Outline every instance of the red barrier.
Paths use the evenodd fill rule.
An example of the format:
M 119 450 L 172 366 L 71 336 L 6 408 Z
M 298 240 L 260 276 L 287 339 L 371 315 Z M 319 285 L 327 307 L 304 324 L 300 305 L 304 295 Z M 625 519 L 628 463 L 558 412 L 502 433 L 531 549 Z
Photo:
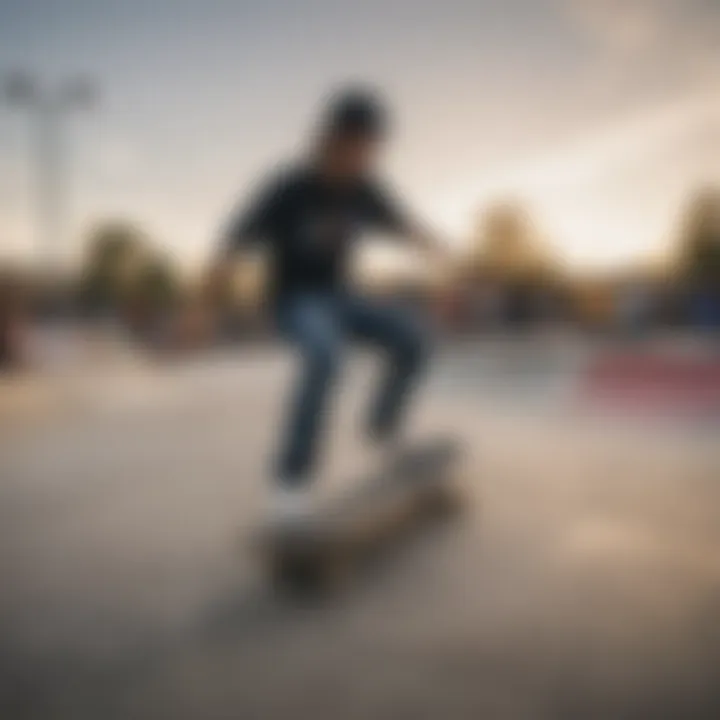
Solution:
M 607 407 L 626 408 L 630 407 L 654 412 L 665 411 L 674 412 L 679 411 L 720 412 L 720 358 L 622 354 L 602 357 L 590 365 L 583 380 L 581 393 L 585 399 Z

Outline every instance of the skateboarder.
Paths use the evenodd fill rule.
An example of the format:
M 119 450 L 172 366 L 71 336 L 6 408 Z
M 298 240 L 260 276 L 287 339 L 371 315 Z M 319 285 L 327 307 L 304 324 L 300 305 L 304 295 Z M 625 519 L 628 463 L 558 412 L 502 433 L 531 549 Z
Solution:
M 367 428 L 368 440 L 382 447 L 395 443 L 412 388 L 428 358 L 428 337 L 420 319 L 404 309 L 358 294 L 348 284 L 347 267 L 352 244 L 363 229 L 376 229 L 409 239 L 419 246 L 444 258 L 442 246 L 412 221 L 374 174 L 389 129 L 387 111 L 375 93 L 364 89 L 350 89 L 334 97 L 325 110 L 307 157 L 268 180 L 249 206 L 231 220 L 223 244 L 217 271 L 223 275 L 233 254 L 258 242 L 269 248 L 271 305 L 278 332 L 299 353 L 302 374 L 288 405 L 273 474 L 270 521 L 284 522 L 304 517 L 312 508 L 311 491 L 332 389 L 348 338 L 358 340 L 382 350 L 388 359 L 383 378 L 369 410 Z

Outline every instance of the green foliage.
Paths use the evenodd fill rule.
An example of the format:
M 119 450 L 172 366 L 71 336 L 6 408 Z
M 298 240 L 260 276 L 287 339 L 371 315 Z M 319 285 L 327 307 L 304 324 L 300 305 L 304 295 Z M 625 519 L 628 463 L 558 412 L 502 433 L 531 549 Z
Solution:
M 720 289 L 720 190 L 710 189 L 698 194 L 690 204 L 685 220 L 680 242 L 680 256 L 681 272 L 685 281 L 692 285 Z
M 172 265 L 150 247 L 147 237 L 136 226 L 124 221 L 114 221 L 99 226 L 90 236 L 80 284 L 80 296 L 83 307 L 91 313 L 123 314 L 128 311 L 150 314 L 167 309 L 179 295 L 179 283 Z
M 516 202 L 494 204 L 481 217 L 476 232 L 472 256 L 470 263 L 474 272 L 479 275 L 488 275 L 505 280 L 534 279 L 539 280 L 554 271 L 554 264 L 548 255 L 528 214 L 523 206 Z
M 131 294 L 135 302 L 151 311 L 165 310 L 172 306 L 178 298 L 180 293 L 179 284 L 172 267 L 164 258 L 155 257 L 149 259 L 139 270 L 131 289 Z
M 131 273 L 134 260 L 142 253 L 143 238 L 140 232 L 130 224 L 119 220 L 98 226 L 91 234 L 87 246 L 87 250 L 80 283 L 80 297 L 83 305 L 89 312 L 117 312 L 122 306 L 128 282 L 128 277 Z

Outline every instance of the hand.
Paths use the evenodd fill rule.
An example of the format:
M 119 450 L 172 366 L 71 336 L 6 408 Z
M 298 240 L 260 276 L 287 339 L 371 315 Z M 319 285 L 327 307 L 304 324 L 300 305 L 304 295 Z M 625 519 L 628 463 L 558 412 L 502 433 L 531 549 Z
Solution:
M 459 319 L 462 306 L 461 298 L 452 285 L 441 287 L 433 294 L 431 311 L 435 322 L 439 328 L 450 329 L 454 328 L 457 324 Z
M 454 264 L 454 259 L 447 243 L 441 240 L 436 234 L 431 232 L 425 227 L 416 226 L 411 233 L 411 242 L 426 255 L 430 263 L 435 267 L 442 269 L 446 268 Z
M 231 286 L 234 268 L 231 261 L 223 257 L 213 263 L 207 273 L 204 284 L 204 293 L 206 297 L 212 305 L 223 305 L 229 293 Z
M 418 244 L 426 254 L 431 274 L 432 294 L 432 314 L 441 327 L 451 327 L 456 324 L 461 306 L 461 292 L 458 292 L 457 279 L 457 259 L 446 243 L 431 235 L 426 234 L 418 238 Z

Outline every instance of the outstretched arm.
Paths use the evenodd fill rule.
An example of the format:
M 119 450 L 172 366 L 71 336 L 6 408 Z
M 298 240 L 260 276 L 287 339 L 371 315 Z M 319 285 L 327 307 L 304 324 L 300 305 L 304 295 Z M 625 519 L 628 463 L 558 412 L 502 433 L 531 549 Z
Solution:
M 409 213 L 401 208 L 401 204 L 386 191 L 375 187 L 370 189 L 369 198 L 369 218 L 375 226 L 390 233 L 410 246 L 417 249 L 427 258 L 432 277 L 433 310 L 442 324 L 452 318 L 452 309 L 456 303 L 457 283 L 457 264 L 448 242 L 426 224 L 416 219 Z
M 373 186 L 368 189 L 368 213 L 370 222 L 380 229 L 415 247 L 427 255 L 433 263 L 440 263 L 444 266 L 449 260 L 448 245 L 439 236 L 424 223 L 416 219 L 388 189 L 377 186 Z

